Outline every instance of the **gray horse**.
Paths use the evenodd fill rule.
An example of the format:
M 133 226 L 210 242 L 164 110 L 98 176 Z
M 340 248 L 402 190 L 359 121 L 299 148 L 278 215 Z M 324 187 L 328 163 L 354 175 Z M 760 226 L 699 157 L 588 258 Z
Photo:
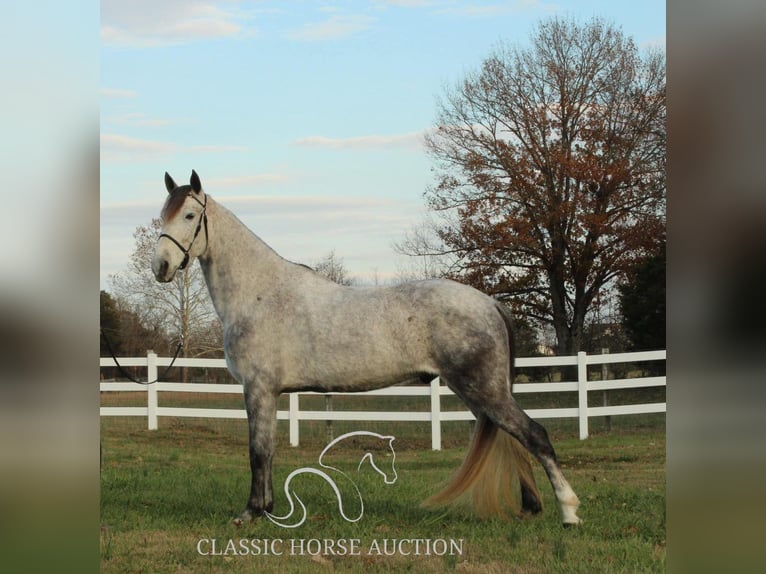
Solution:
M 283 259 L 225 208 L 204 192 L 198 175 L 193 170 L 189 185 L 178 186 L 166 172 L 164 181 L 169 194 L 161 213 L 163 225 L 151 266 L 157 281 L 167 282 L 194 257 L 198 258 L 214 305 L 223 327 L 225 356 L 230 373 L 243 385 L 249 426 L 249 449 L 252 478 L 250 495 L 244 510 L 235 521 L 239 525 L 273 510 L 272 463 L 275 450 L 277 400 L 280 394 L 299 391 L 339 392 L 370 390 L 414 380 L 428 381 L 438 375 L 478 418 L 473 438 L 463 464 L 443 491 L 425 502 L 441 505 L 470 499 L 478 516 L 504 514 L 503 508 L 532 515 L 541 511 L 542 503 L 526 451 L 531 452 L 545 469 L 561 508 L 564 525 L 578 524 L 578 498 L 564 477 L 545 429 L 526 415 L 512 397 L 513 360 L 511 319 L 506 307 L 473 288 L 446 280 L 421 281 L 386 287 L 341 287 L 304 266 Z

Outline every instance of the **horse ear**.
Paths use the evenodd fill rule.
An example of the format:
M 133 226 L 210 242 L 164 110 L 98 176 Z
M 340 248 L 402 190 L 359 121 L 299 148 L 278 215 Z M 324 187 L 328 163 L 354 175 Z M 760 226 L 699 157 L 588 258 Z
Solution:
M 170 175 L 166 172 L 165 173 L 165 177 L 164 179 L 167 191 L 170 193 L 178 186 L 176 184 Z
M 198 175 L 195 170 L 192 170 L 192 173 L 190 181 L 191 186 L 192 190 L 196 193 L 200 193 L 202 187 L 200 179 Z

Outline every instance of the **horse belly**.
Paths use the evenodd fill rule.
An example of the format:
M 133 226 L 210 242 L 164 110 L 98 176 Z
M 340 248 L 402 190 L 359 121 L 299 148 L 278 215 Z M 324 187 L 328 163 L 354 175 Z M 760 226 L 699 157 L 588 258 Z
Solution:
M 363 334 L 358 332 L 346 337 L 316 337 L 306 346 L 311 350 L 293 363 L 302 365 L 300 369 L 293 374 L 293 381 L 284 381 L 289 386 L 325 391 L 351 392 L 377 389 L 422 377 L 424 373 L 433 372 L 434 366 L 420 345 L 408 340 L 391 336 L 387 333 L 381 333 L 379 328 Z

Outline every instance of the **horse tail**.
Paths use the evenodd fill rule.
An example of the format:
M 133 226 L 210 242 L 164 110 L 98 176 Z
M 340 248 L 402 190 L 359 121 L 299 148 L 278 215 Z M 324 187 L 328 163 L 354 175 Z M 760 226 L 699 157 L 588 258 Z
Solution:
M 468 452 L 461 466 L 444 489 L 424 502 L 425 506 L 469 505 L 477 516 L 484 518 L 495 516 L 507 518 L 506 510 L 517 516 L 523 510 L 535 513 L 542 509 L 542 498 L 537 487 L 528 452 L 516 439 L 501 429 L 483 413 L 478 415 Z M 510 350 L 509 380 L 513 382 L 513 333 L 510 315 L 503 305 L 497 304 L 498 309 L 506 325 Z
M 497 516 L 507 518 L 506 510 L 517 516 L 521 513 L 520 493 L 525 488 L 536 497 L 537 501 L 541 500 L 527 452 L 518 441 L 502 430 L 482 413 L 477 420 L 468 452 L 461 466 L 444 489 L 426 500 L 423 505 L 430 506 L 468 505 L 476 515 L 482 518 Z

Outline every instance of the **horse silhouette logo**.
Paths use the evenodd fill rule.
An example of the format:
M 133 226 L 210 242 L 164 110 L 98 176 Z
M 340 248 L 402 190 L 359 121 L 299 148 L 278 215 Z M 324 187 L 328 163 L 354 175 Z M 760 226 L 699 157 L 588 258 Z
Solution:
M 393 446 L 394 436 L 380 434 L 369 431 L 354 431 L 342 435 L 330 442 L 322 451 L 318 460 L 318 468 L 312 467 L 302 467 L 291 472 L 285 480 L 284 491 L 289 503 L 289 512 L 285 515 L 280 517 L 265 511 L 264 515 L 276 525 L 286 528 L 295 528 L 303 524 L 308 516 L 306 506 L 290 485 L 295 477 L 302 475 L 318 475 L 326 481 L 336 496 L 339 513 L 344 520 L 350 523 L 358 522 L 364 516 L 364 503 L 360 490 L 354 481 L 346 473 L 324 461 L 325 455 L 335 446 L 341 442 L 353 437 L 372 437 L 382 442 L 391 452 L 390 470 L 385 471 L 380 468 L 374 459 L 372 452 L 368 449 L 359 461 L 357 472 L 361 469 L 366 460 L 374 470 L 383 477 L 385 484 L 390 485 L 395 483 L 397 479 L 395 464 L 396 453 Z M 358 499 L 360 508 L 358 516 L 350 517 L 344 508 L 343 497 L 336 481 L 341 476 L 352 485 Z M 296 502 L 300 509 L 296 509 Z

